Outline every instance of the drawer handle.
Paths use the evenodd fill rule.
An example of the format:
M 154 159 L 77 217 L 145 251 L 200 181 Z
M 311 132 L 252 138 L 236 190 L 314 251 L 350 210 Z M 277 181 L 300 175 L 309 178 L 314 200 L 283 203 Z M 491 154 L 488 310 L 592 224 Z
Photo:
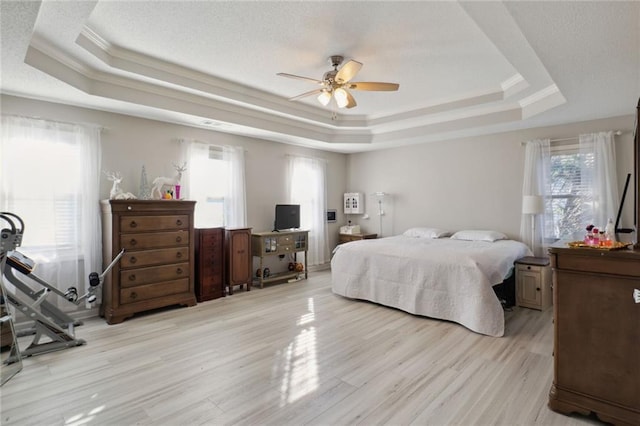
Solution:
M 238 254 L 242 254 L 245 253 L 245 250 L 238 250 L 237 252 Z
M 130 294 L 130 298 L 134 300 L 138 297 L 137 293 L 135 292 L 131 292 Z
M 130 258 L 130 262 L 131 264 L 135 264 L 137 262 L 137 258 L 135 256 L 131 256 Z
M 527 269 L 530 270 L 531 268 L 531 266 L 527 266 Z
M 182 256 L 182 252 L 177 252 L 176 255 L 177 258 L 182 258 L 183 254 Z
M 135 281 L 136 279 L 136 275 L 134 274 L 130 274 L 128 278 L 130 282 L 131 281 Z
M 538 287 L 535 289 L 538 291 L 542 290 Z
M 137 223 L 135 221 L 131 221 L 130 224 L 130 228 L 135 228 L 137 227 Z
M 176 225 L 178 226 L 182 226 L 183 222 L 182 224 L 182 220 L 178 219 L 177 221 L 176 219 Z
M 181 236 L 177 236 L 176 238 L 176 242 L 180 243 L 181 241 L 182 243 L 182 238 Z
M 133 208 L 130 204 L 128 207 L 127 205 L 127 210 L 131 211 L 132 209 L 133 211 Z
M 183 271 L 182 268 L 177 268 L 176 271 L 177 274 L 180 275 L 184 272 Z
M 135 246 L 137 243 L 136 239 L 131 239 L 130 241 L 130 245 L 133 246 Z

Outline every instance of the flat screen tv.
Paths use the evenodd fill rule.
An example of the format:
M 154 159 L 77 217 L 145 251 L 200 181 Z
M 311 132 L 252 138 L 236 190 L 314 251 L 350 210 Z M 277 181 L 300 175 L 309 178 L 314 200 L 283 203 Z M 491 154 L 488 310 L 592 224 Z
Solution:
M 275 214 L 274 229 L 275 231 L 286 230 L 296 228 L 300 228 L 300 205 L 292 204 L 279 204 L 275 206 Z

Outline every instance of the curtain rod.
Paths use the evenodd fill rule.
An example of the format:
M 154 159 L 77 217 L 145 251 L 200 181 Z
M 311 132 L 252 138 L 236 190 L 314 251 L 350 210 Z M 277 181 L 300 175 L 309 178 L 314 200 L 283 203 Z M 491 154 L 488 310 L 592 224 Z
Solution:
M 554 139 L 550 139 L 550 142 L 559 142 L 575 140 L 579 140 L 579 137 L 570 137 L 568 138 L 562 138 Z M 623 133 L 621 130 L 617 130 L 613 132 L 615 136 L 619 136 Z M 520 145 L 525 145 L 528 143 L 525 141 L 520 143 L 522 144 Z

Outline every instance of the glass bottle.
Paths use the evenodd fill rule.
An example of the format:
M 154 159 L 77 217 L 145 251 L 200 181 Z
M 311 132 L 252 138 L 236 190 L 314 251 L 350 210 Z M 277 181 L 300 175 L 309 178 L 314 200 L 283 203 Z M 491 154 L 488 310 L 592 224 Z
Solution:
M 610 243 L 607 245 L 611 246 L 616 241 L 615 238 L 615 226 L 611 218 L 609 218 L 608 222 L 605 228 L 605 234 L 606 240 Z

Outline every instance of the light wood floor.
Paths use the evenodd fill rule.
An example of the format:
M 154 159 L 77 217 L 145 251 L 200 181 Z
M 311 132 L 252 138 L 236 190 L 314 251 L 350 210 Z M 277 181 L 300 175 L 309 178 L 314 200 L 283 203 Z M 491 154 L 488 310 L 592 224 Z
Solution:
M 547 396 L 552 378 L 552 331 L 551 310 L 542 312 L 517 307 L 508 313 L 505 338 L 482 337 L 457 324 L 418 317 L 366 302 L 348 300 L 331 293 L 329 270 L 310 274 L 310 280 L 237 292 L 232 296 L 203 303 L 191 308 L 168 309 L 134 317 L 119 325 L 108 326 L 102 318 L 91 318 L 75 331 L 87 345 L 24 359 L 24 369 L 1 388 L 1 425 L 177 425 L 208 424 L 331 425 L 335 424 L 498 425 L 573 425 L 598 424 L 593 418 L 560 415 L 547 409 Z

